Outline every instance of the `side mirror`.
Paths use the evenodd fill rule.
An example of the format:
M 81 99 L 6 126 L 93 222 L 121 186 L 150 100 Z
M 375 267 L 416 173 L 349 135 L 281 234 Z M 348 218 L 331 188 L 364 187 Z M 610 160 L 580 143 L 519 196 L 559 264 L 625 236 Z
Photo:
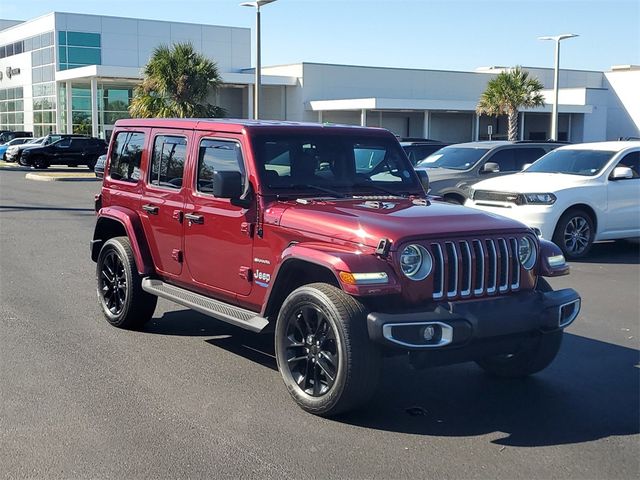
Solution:
M 499 173 L 500 169 L 498 164 L 493 162 L 486 162 L 480 170 L 480 173 L 486 174 L 491 173 Z
M 633 172 L 630 167 L 621 166 L 617 166 L 610 175 L 610 179 L 613 180 L 630 179 L 633 178 Z
M 215 197 L 220 198 L 238 199 L 243 193 L 242 177 L 240 172 L 236 171 L 214 171 L 212 181 L 212 192 Z
M 529 168 L 532 164 L 533 163 L 526 163 L 528 164 L 524 164 L 522 168 L 522 172 L 523 171 Z
M 424 170 L 416 170 L 418 177 L 423 188 L 426 194 L 427 193 L 428 194 L 430 190 L 429 183 L 429 178 L 427 172 Z

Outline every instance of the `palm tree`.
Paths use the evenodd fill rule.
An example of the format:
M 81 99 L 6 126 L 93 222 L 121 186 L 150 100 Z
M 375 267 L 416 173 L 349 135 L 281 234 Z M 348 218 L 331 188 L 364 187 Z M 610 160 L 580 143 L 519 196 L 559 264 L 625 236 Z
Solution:
M 544 98 L 540 92 L 543 88 L 542 82 L 535 78 L 530 78 L 528 72 L 522 70 L 520 66 L 516 67 L 508 71 L 502 72 L 495 78 L 489 81 L 486 89 L 482 95 L 476 108 L 477 113 L 491 116 L 508 115 L 508 140 L 515 141 L 518 137 L 518 110 L 523 107 L 530 108 L 544 105 Z
M 168 117 L 220 117 L 225 115 L 225 111 L 221 107 L 210 104 L 206 101 L 208 95 L 219 87 L 221 81 L 216 63 L 197 53 L 191 43 L 179 43 L 172 46 L 162 45 L 155 48 L 151 58 L 144 69 L 144 80 L 134 91 L 134 96 L 129 107 L 129 113 L 135 118 Z

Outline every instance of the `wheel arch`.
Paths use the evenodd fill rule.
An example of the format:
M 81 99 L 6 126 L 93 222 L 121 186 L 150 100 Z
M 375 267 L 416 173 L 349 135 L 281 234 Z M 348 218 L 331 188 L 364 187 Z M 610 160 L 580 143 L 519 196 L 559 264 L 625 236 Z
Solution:
M 108 207 L 100 210 L 98 216 L 91 244 L 91 258 L 95 262 L 104 243 L 111 238 L 119 236 L 125 236 L 129 238 L 131 245 L 137 269 L 141 275 L 153 273 L 154 269 L 152 260 L 140 219 L 134 212 L 128 209 L 120 207 Z
M 576 203 L 566 208 L 561 214 L 558 219 L 554 228 L 554 234 L 558 226 L 558 223 L 563 216 L 568 212 L 572 210 L 582 210 L 589 214 L 593 223 L 594 227 L 594 238 L 598 232 L 598 218 L 595 209 L 589 205 L 585 203 Z

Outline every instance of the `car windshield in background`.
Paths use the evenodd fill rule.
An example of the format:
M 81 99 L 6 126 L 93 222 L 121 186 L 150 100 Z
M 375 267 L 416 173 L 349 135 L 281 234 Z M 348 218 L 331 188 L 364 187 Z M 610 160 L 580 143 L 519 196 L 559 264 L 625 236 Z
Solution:
M 355 138 L 351 136 L 325 134 L 321 135 L 291 134 L 273 134 L 267 135 L 254 134 L 252 142 L 256 163 L 263 185 L 275 192 L 290 190 L 299 193 L 311 193 L 316 195 L 320 192 L 336 196 L 370 194 L 423 195 L 423 190 L 411 166 L 397 143 L 389 139 L 368 137 Z
M 549 153 L 537 161 L 526 170 L 526 172 L 551 173 L 560 173 L 587 176 L 592 176 L 598 174 L 605 166 L 615 153 L 611 151 L 567 149 L 565 150 L 555 150 Z
M 445 147 L 432 154 L 417 165 L 416 168 L 444 168 L 458 170 L 467 170 L 477 163 L 480 158 L 486 154 L 489 149 L 483 148 L 472 148 L 450 147 Z

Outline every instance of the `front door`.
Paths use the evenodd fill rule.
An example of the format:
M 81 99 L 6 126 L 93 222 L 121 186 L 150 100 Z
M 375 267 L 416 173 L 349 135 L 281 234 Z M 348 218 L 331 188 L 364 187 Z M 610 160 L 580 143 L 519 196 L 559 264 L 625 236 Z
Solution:
M 607 180 L 607 196 L 608 198 L 607 207 L 608 212 L 604 219 L 605 233 L 611 234 L 613 239 L 618 234 L 630 234 L 639 235 L 640 229 L 640 151 L 627 153 L 615 166 L 622 166 L 630 168 L 633 173 L 633 178 L 613 180 Z
M 185 261 L 192 281 L 197 283 L 200 287 L 229 297 L 236 295 L 246 296 L 251 292 L 252 238 L 253 225 L 255 221 L 255 209 L 233 205 L 229 199 L 215 197 L 212 192 L 212 177 L 214 171 L 240 171 L 243 176 L 246 192 L 247 182 L 246 170 L 244 165 L 240 138 L 221 138 L 201 132 L 196 140 L 198 154 L 196 172 L 185 206 Z
M 184 196 L 183 179 L 187 162 L 188 143 L 191 133 L 178 130 L 163 131 L 153 129 L 150 145 L 149 165 L 147 169 L 146 187 L 141 198 L 139 210 L 151 253 L 157 271 L 168 277 L 179 277 L 182 272 L 182 265 L 184 260 L 183 247 L 183 218 Z

